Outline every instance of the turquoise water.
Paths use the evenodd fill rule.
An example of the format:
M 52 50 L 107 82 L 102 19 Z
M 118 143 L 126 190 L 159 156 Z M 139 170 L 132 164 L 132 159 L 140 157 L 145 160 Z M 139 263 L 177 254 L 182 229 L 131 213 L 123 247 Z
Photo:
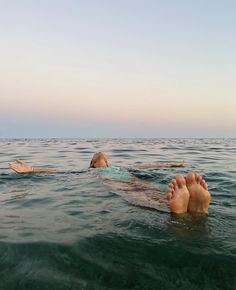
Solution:
M 0 289 L 149 289 L 236 289 L 236 208 L 235 178 L 236 174 L 236 139 L 110 139 L 72 140 L 53 139 L 31 140 L 2 140 L 0 145 Z M 149 169 L 134 171 L 137 176 L 152 183 L 163 191 L 175 173 L 185 173 L 191 170 L 201 173 L 208 183 L 212 198 L 208 217 L 189 215 L 178 216 L 148 208 L 131 199 L 125 192 L 112 188 L 101 182 L 93 170 L 87 170 L 91 156 L 98 151 L 106 151 L 111 165 L 129 167 L 144 163 L 153 163 L 161 161 L 186 161 L 186 168 Z M 56 167 L 59 172 L 44 174 L 31 174 L 19 175 L 8 170 L 8 162 L 12 162 L 16 159 L 23 159 L 37 166 L 43 165 Z

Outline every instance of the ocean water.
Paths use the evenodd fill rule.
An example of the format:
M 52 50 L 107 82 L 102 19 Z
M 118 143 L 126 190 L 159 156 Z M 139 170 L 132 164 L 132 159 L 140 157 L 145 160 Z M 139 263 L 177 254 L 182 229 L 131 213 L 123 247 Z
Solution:
M 0 290 L 23 289 L 88 289 L 209 289 L 236 289 L 236 147 L 236 139 L 66 139 L 40 139 L 34 140 L 20 139 L 14 140 L 0 139 Z M 191 170 L 202 174 L 208 183 L 212 198 L 208 216 L 186 214 L 176 215 L 146 207 L 130 198 L 127 193 L 102 183 L 93 170 L 87 170 L 92 154 L 103 150 L 108 156 L 111 165 L 131 168 L 136 165 L 167 161 L 185 161 L 187 165 L 183 168 L 148 169 L 135 171 L 136 176 L 153 184 L 164 192 L 170 180 L 178 173 L 185 173 Z M 8 169 L 8 162 L 12 162 L 16 159 L 22 159 L 36 166 L 52 166 L 59 170 L 54 173 L 27 174 L 19 175 Z

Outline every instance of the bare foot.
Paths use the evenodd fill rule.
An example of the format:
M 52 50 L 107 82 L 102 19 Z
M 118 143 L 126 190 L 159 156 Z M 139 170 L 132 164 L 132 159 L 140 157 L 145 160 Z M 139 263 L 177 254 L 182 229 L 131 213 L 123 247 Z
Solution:
M 183 213 L 187 212 L 188 208 L 189 199 L 190 195 L 188 190 L 186 186 L 186 182 L 184 177 L 181 175 L 177 175 L 171 182 L 168 187 L 167 194 L 167 198 L 169 202 L 170 211 L 176 213 Z
M 186 184 L 190 194 L 189 202 L 188 207 L 188 211 L 193 212 L 204 213 L 208 213 L 208 209 L 211 198 L 211 196 L 208 190 L 208 188 L 207 184 L 203 178 L 198 174 L 190 172 L 187 176 L 186 179 Z

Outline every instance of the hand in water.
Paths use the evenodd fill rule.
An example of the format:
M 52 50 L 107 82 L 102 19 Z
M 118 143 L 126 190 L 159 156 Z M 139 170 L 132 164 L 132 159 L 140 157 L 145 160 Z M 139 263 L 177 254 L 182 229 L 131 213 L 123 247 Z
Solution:
M 21 160 L 16 160 L 16 162 L 11 164 L 9 162 L 9 167 L 13 170 L 18 173 L 25 173 L 32 172 L 34 171 L 33 167 L 29 165 L 25 162 Z

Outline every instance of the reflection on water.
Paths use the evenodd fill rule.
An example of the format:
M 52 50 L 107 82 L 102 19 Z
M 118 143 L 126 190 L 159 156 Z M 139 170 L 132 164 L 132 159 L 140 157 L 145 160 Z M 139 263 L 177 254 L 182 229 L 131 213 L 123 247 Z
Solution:
M 179 239 L 194 240 L 206 239 L 208 238 L 210 234 L 210 230 L 208 226 L 208 216 L 204 214 L 190 213 L 186 213 L 184 214 L 172 214 L 170 215 L 170 219 L 168 223 L 168 230 L 172 233 Z

